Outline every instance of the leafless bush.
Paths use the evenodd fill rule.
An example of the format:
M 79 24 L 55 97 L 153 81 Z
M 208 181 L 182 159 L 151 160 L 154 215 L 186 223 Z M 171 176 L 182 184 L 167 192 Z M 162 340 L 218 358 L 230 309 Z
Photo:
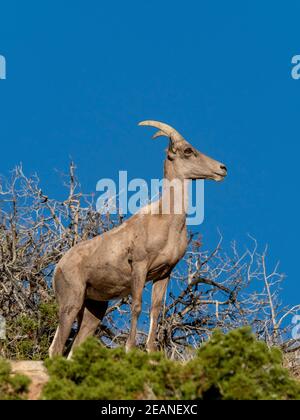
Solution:
M 284 350 L 290 342 L 292 325 L 290 318 L 300 309 L 300 305 L 291 308 L 283 305 L 280 298 L 281 288 L 286 276 L 280 273 L 278 263 L 272 271 L 267 273 L 267 247 L 263 252 L 259 252 L 256 239 L 248 238 L 252 247 L 240 252 L 235 242 L 231 243 L 230 253 L 222 249 L 223 240 L 222 236 L 213 252 L 202 251 L 201 239 L 191 237 L 189 249 L 184 260 L 179 264 L 172 277 L 167 298 L 164 304 L 158 332 L 158 344 L 170 357 L 186 359 L 191 352 L 209 338 L 213 330 L 217 328 L 227 331 L 247 325 L 252 327 L 258 339 L 265 341 L 269 346 L 281 346 Z M 105 337 L 119 342 L 124 342 L 127 334 L 127 328 L 129 321 L 129 308 L 121 301 L 114 305 L 107 327 L 101 332 Z M 144 322 L 140 329 L 140 340 L 142 344 L 147 334 L 147 317 L 149 310 L 149 303 L 144 310 Z M 150 302 L 150 288 L 145 292 L 149 298 L 145 301 Z M 119 316 L 115 316 L 115 311 L 119 311 Z
M 187 357 L 188 349 L 198 346 L 209 337 L 213 329 L 220 328 L 226 331 L 244 325 L 250 325 L 259 338 L 271 345 L 281 345 L 286 339 L 289 328 L 288 317 L 300 310 L 300 305 L 293 308 L 284 307 L 280 300 L 280 289 L 285 276 L 278 271 L 278 264 L 271 272 L 267 272 L 267 249 L 260 253 L 255 239 L 250 239 L 251 247 L 241 252 L 236 243 L 232 243 L 229 253 L 224 250 L 222 237 L 213 252 L 202 251 L 201 238 L 191 236 L 189 249 L 184 261 L 179 264 L 173 275 L 159 325 L 158 338 L 159 346 L 172 357 Z M 0 179 L 0 315 L 4 316 L 8 322 L 23 314 L 39 319 L 40 314 L 39 307 L 42 303 L 53 302 L 51 279 L 55 265 L 64 253 L 78 242 L 101 234 L 122 222 L 122 217 L 103 216 L 95 210 L 94 195 L 83 194 L 75 174 L 75 167 L 72 162 L 68 175 L 63 178 L 67 192 L 65 200 L 60 201 L 49 198 L 40 188 L 38 176 L 27 178 L 20 166 L 13 171 L 9 180 Z M 130 318 L 129 299 L 116 302 L 112 302 L 102 328 L 98 332 L 103 342 L 109 345 L 118 345 L 126 340 Z M 149 300 L 146 295 L 146 305 L 141 319 L 139 337 L 142 346 L 147 333 Z M 149 297 L 150 291 L 149 285 L 144 293 Z
M 17 167 L 13 172 L 9 180 L 4 179 L 0 180 L 0 280 L 0 313 L 7 319 L 13 318 L 21 312 L 36 314 L 38 305 L 53 298 L 51 286 L 51 279 L 55 265 L 65 252 L 79 241 L 89 239 L 104 232 L 114 226 L 118 222 L 109 217 L 105 218 L 95 210 L 93 195 L 85 195 L 80 190 L 80 186 L 75 176 L 75 165 L 71 163 L 69 175 L 65 179 L 64 184 L 68 192 L 65 201 L 59 201 L 49 198 L 40 188 L 38 176 L 34 176 L 29 178 L 25 176 L 21 167 Z
M 266 261 L 267 257 L 267 248 L 260 254 L 256 239 L 250 238 L 251 247 L 241 252 L 234 241 L 231 245 L 230 253 L 222 249 L 222 236 L 215 250 L 210 253 L 201 251 L 201 243 L 197 239 L 192 241 L 184 263 L 180 265 L 174 274 L 174 281 L 171 289 L 170 298 L 165 305 L 159 331 L 160 343 L 171 353 L 182 353 L 187 342 L 195 348 L 210 336 L 213 329 L 218 328 L 227 331 L 247 325 L 251 326 L 259 339 L 264 341 L 269 345 L 282 345 L 289 337 L 291 326 L 289 317 L 300 309 L 300 305 L 290 308 L 283 305 L 280 298 L 281 286 L 286 277 L 278 271 L 278 264 L 268 274 Z

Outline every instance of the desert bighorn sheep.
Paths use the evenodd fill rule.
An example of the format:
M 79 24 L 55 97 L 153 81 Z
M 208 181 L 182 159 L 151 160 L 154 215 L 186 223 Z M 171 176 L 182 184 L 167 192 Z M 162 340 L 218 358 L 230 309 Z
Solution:
M 125 347 L 129 351 L 135 344 L 138 318 L 141 312 L 142 292 L 147 281 L 153 281 L 150 329 L 147 344 L 148 351 L 154 351 L 157 325 L 161 306 L 171 272 L 184 255 L 188 244 L 187 240 L 186 213 L 184 209 L 178 214 L 175 210 L 176 196 L 163 188 L 161 198 L 155 203 L 148 205 L 121 225 L 91 240 L 82 242 L 70 249 L 57 265 L 54 277 L 54 287 L 59 307 L 59 325 L 49 351 L 50 357 L 62 354 L 74 321 L 78 318 L 79 330 L 71 351 L 88 337 L 93 334 L 105 314 L 110 300 L 126 296 L 131 293 L 132 297 L 131 313 L 132 317 L 130 333 Z M 224 179 L 227 174 L 226 166 L 202 154 L 192 146 L 174 129 L 168 125 L 157 121 L 143 121 L 138 125 L 155 127 L 160 130 L 153 137 L 166 136 L 170 141 L 164 166 L 164 179 L 169 181 L 178 180 L 185 186 L 184 180 L 205 179 L 220 181 Z M 165 198 L 169 205 L 169 212 L 164 212 L 162 203 Z M 185 188 L 183 188 L 183 201 L 185 198 Z

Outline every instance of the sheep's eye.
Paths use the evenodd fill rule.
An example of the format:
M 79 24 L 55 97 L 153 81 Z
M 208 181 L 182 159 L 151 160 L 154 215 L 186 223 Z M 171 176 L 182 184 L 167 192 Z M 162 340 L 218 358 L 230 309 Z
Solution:
M 193 154 L 193 150 L 190 148 L 186 148 L 184 151 L 185 155 L 189 155 Z

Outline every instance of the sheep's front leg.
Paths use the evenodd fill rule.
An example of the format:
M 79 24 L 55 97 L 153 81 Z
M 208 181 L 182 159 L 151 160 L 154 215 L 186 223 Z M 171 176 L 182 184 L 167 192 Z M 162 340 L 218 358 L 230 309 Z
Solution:
M 131 291 L 132 295 L 131 314 L 131 327 L 128 339 L 126 345 L 126 351 L 130 351 L 136 344 L 136 340 L 137 324 L 139 316 L 141 312 L 142 306 L 142 295 L 146 279 L 147 272 L 145 264 L 133 264 L 132 269 L 132 282 Z

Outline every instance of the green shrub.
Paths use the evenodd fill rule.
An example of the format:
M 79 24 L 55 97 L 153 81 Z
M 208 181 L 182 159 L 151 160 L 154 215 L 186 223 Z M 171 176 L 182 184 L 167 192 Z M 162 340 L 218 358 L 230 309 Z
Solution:
M 194 359 L 184 364 L 168 360 L 160 353 L 149 355 L 137 350 L 127 354 L 121 348 L 113 350 L 102 347 L 96 339 L 88 339 L 74 354 L 73 359 L 69 361 L 60 357 L 46 362 L 50 375 L 50 380 L 44 389 L 43 399 L 93 400 L 130 399 L 230 399 L 237 400 L 248 399 L 252 400 L 261 399 L 279 400 L 292 399 L 300 399 L 300 384 L 292 379 L 282 365 L 282 359 L 280 351 L 276 349 L 269 350 L 265 344 L 257 341 L 248 328 L 243 328 L 226 334 L 216 331 L 211 340 L 198 351 Z
M 7 321 L 7 340 L 1 344 L 1 355 L 8 359 L 21 360 L 43 360 L 48 357 L 48 350 L 50 346 L 58 323 L 57 310 L 57 305 L 54 303 L 44 303 L 39 306 L 37 314 L 39 315 L 35 318 L 33 315 L 21 314 L 15 318 Z
M 294 380 L 283 366 L 282 354 L 280 350 L 276 348 L 269 349 L 264 342 L 257 341 L 249 328 L 244 328 L 232 331 L 226 335 L 216 331 L 210 341 L 198 351 L 197 357 L 188 364 L 190 371 L 187 398 L 207 398 L 233 400 L 275 400 L 300 399 L 300 384 Z M 204 389 L 196 392 L 199 375 L 204 375 L 205 379 Z
M 9 363 L 2 359 L 0 359 L 0 400 L 19 400 L 26 399 L 29 385 L 30 381 L 27 377 L 17 374 L 12 376 L 11 369 Z
M 94 400 L 119 399 L 136 399 L 141 398 L 150 392 L 161 398 L 167 397 L 175 398 L 177 382 L 180 376 L 175 363 L 166 359 L 160 353 L 149 355 L 140 351 L 132 351 L 129 355 L 121 348 L 113 350 L 102 347 L 97 340 L 92 338 L 87 340 L 75 353 L 71 362 L 61 357 L 45 362 L 50 374 L 50 380 L 44 390 L 44 399 L 90 399 Z

